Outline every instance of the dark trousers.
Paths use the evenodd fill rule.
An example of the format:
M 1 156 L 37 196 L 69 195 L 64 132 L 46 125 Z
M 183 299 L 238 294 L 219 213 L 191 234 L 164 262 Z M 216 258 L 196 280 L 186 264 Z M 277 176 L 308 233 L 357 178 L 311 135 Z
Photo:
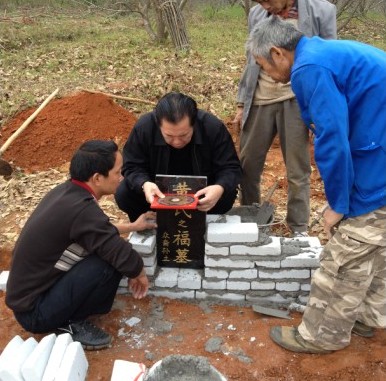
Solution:
M 67 272 L 47 291 L 39 297 L 33 310 L 26 312 L 15 312 L 15 317 L 22 327 L 28 331 L 35 333 L 43 333 L 52 331 L 67 324 L 72 321 L 84 320 L 91 315 L 108 313 L 111 309 L 122 274 L 120 273 L 108 263 L 95 255 L 89 255 Z
M 146 201 L 145 197 L 144 192 L 138 193 L 128 187 L 125 181 L 121 181 L 121 182 L 115 194 L 115 199 L 118 206 L 121 210 L 127 213 L 131 222 L 133 222 L 142 214 L 150 210 L 150 204 Z M 231 209 L 237 196 L 237 189 L 226 193 L 225 192 L 216 204 L 208 213 L 211 214 L 224 214 Z

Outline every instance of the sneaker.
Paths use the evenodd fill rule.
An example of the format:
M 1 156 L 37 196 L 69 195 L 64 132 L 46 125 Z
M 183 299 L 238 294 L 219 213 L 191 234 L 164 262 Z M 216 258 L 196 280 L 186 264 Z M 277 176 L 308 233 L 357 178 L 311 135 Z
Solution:
M 309 235 L 306 231 L 304 232 L 298 232 L 296 230 L 293 234 L 293 238 L 302 238 L 309 237 Z
M 97 350 L 109 347 L 112 341 L 112 337 L 101 329 L 86 320 L 83 321 L 73 322 L 64 327 L 61 327 L 57 329 L 60 333 L 69 333 L 72 337 L 73 341 L 77 341 L 81 343 L 82 347 L 86 350 Z
M 298 331 L 298 329 L 293 327 L 280 326 L 276 326 L 271 328 L 270 332 L 270 336 L 273 341 L 280 346 L 288 350 L 299 353 L 325 354 L 332 352 L 316 346 L 311 343 L 304 340 Z
M 352 333 L 362 337 L 369 338 L 373 337 L 374 335 L 374 329 L 358 321 L 356 321 L 352 329 Z

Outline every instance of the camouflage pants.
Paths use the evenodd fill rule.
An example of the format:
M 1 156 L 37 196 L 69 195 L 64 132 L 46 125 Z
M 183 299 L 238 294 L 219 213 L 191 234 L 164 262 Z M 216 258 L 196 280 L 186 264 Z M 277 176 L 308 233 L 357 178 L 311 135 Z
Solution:
M 302 322 L 298 328 L 299 332 L 304 339 L 324 349 L 337 350 L 349 345 L 351 336 L 351 330 L 356 320 L 373 327 L 386 327 L 386 206 L 370 213 L 353 218 L 349 218 L 341 222 L 335 234 L 326 245 L 320 257 L 320 267 L 313 275 L 309 300 L 303 318 Z

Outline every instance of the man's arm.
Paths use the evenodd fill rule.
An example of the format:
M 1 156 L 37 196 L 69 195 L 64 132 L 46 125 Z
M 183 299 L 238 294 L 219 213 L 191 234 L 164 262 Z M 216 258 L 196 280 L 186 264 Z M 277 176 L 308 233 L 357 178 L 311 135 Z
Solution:
M 130 134 L 130 135 L 123 149 L 123 162 L 122 173 L 126 182 L 138 192 L 142 192 L 142 185 L 147 181 L 152 181 L 150 177 L 150 148 L 149 146 L 150 142 L 146 139 L 147 137 L 144 131 L 152 121 L 150 114 L 146 114 L 138 120 Z
M 327 200 L 334 212 L 341 214 L 347 214 L 349 210 L 349 201 L 354 179 L 354 173 L 348 137 L 349 131 L 349 119 L 347 103 L 344 95 L 340 92 L 335 83 L 331 72 L 326 68 L 315 65 L 308 65 L 295 71 L 290 79 L 299 104 L 304 122 L 309 126 L 311 123 L 315 126 L 314 130 L 315 136 L 314 144 L 315 148 L 315 159 L 324 183 Z
M 309 23 L 308 17 L 311 19 L 313 32 L 312 35 L 316 35 L 322 38 L 327 39 L 337 39 L 337 32 L 336 9 L 335 5 L 326 0 L 299 0 L 299 21 L 301 25 L 303 22 Z M 310 14 L 308 14 L 308 9 L 310 9 Z M 305 29 L 301 31 L 306 32 Z
M 255 81 L 254 86 L 257 81 L 257 65 L 253 57 L 252 57 L 247 54 L 246 59 L 246 63 L 238 86 L 236 115 L 233 122 L 241 125 L 243 112 L 243 106 L 246 101 L 246 94 L 249 93 L 248 88 L 254 84 L 250 83 Z M 258 3 L 256 6 L 252 7 L 249 13 L 248 20 L 248 33 L 250 33 L 255 25 L 256 25 L 267 17 L 267 11 L 261 6 Z
M 127 234 L 131 232 L 157 228 L 156 219 L 156 213 L 149 211 L 150 212 L 143 213 L 136 221 L 132 222 L 124 222 L 112 223 L 118 230 L 120 234 Z
M 207 135 L 210 140 L 210 144 L 212 156 L 212 161 L 211 165 L 214 178 L 215 179 L 214 184 L 221 186 L 225 193 L 235 190 L 240 182 L 242 173 L 240 164 L 232 138 L 225 125 L 217 118 L 210 114 L 206 114 L 201 122 L 206 126 L 204 127 L 209 133 Z

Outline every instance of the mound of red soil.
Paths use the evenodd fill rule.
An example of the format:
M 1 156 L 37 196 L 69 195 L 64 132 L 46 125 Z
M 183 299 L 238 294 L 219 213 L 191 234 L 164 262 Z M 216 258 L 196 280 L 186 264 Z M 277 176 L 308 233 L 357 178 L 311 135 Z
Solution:
M 44 170 L 59 167 L 70 160 L 74 152 L 84 141 L 92 139 L 113 139 L 120 145 L 124 144 L 136 120 L 133 114 L 116 103 L 106 95 L 82 92 L 75 95 L 53 100 L 41 111 L 30 125 L 12 143 L 3 155 L 4 159 L 27 172 Z M 1 146 L 37 108 L 32 108 L 23 111 L 18 114 L 2 128 Z

